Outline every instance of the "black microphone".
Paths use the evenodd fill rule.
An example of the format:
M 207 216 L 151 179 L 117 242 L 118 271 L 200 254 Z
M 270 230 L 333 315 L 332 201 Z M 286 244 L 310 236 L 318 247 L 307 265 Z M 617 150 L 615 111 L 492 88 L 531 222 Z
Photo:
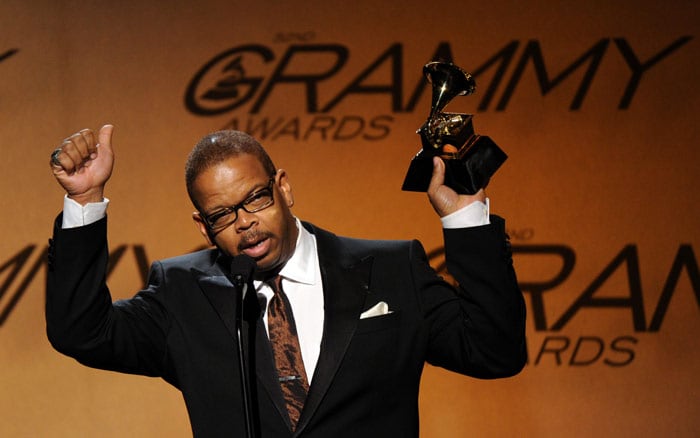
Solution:
M 256 265 L 254 259 L 244 254 L 242 254 L 232 258 L 230 268 L 230 278 L 235 288 L 241 295 L 241 306 L 247 290 L 248 282 L 252 278 Z
M 246 372 L 247 368 L 242 341 L 242 323 L 244 311 L 244 302 L 250 280 L 252 279 L 256 265 L 254 260 L 245 254 L 241 254 L 232 258 L 230 268 L 230 278 L 238 294 L 239 292 L 238 309 L 236 317 L 237 341 L 239 360 L 241 388 L 241 394 L 243 403 L 246 431 L 247 438 L 254 438 L 256 435 L 253 426 L 251 407 L 251 396 Z

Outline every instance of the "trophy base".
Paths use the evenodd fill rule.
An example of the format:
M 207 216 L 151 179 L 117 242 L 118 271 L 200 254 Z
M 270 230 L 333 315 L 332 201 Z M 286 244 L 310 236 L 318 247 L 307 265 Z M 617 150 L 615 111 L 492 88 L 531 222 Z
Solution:
M 474 135 L 468 145 L 464 146 L 460 152 L 442 158 L 446 165 L 445 184 L 460 194 L 473 194 L 487 186 L 491 177 L 508 157 L 488 136 Z M 433 170 L 432 155 L 428 154 L 423 149 L 412 159 L 402 187 L 402 191 L 426 192 L 431 179 Z

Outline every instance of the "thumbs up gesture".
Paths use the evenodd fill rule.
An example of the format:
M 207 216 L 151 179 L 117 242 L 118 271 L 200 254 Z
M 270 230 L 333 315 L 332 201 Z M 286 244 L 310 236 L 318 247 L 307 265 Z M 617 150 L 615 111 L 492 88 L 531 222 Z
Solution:
M 89 129 L 84 129 L 65 139 L 62 143 L 51 155 L 50 166 L 57 181 L 71 198 L 83 205 L 92 202 L 102 202 L 105 184 L 111 176 L 114 162 L 114 155 L 112 147 L 112 135 L 114 127 L 110 125 L 104 125 L 96 135 Z

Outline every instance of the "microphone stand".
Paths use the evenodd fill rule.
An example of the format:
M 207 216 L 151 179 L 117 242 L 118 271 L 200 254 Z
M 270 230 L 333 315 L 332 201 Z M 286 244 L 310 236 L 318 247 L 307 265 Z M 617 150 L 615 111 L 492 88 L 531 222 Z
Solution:
M 247 376 L 247 368 L 242 339 L 242 324 L 244 313 L 244 305 L 245 297 L 248 287 L 248 278 L 250 278 L 255 265 L 253 260 L 246 256 L 240 256 L 233 259 L 231 266 L 231 271 L 233 278 L 233 284 L 240 297 L 236 317 L 237 346 L 239 362 L 241 390 L 244 412 L 246 435 L 249 438 L 254 438 L 256 437 L 253 425 L 251 407 L 251 397 L 249 383 Z M 249 275 L 241 273 L 241 271 Z

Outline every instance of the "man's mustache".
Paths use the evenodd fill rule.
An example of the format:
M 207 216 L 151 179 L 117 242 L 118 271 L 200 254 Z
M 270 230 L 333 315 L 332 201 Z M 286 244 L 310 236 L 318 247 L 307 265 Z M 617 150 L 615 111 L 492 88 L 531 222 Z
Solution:
M 239 243 L 237 247 L 238 251 L 240 252 L 249 247 L 253 246 L 258 243 L 268 238 L 272 237 L 272 233 L 265 231 L 255 230 L 251 230 L 242 235 Z

